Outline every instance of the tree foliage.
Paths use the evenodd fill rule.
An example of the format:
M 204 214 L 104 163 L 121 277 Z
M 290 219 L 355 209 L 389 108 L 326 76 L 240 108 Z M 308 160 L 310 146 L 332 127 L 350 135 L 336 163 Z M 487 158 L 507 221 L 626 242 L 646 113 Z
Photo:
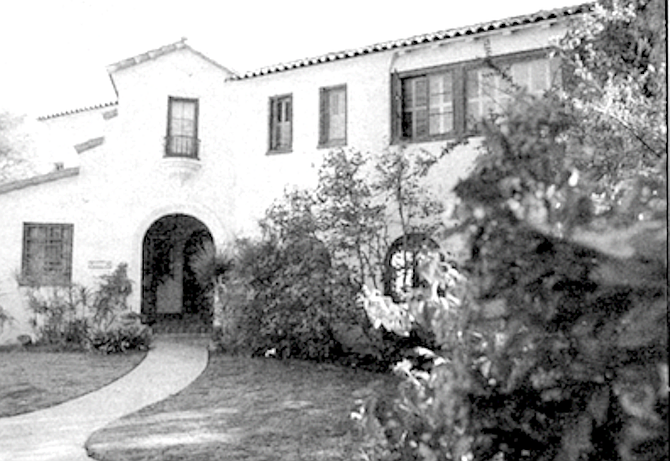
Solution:
M 358 413 L 375 440 L 367 454 L 378 459 L 574 460 L 668 460 L 667 180 L 666 109 L 664 44 L 665 16 L 662 1 L 600 4 L 573 28 L 561 45 L 573 76 L 562 92 L 538 100 L 521 93 L 503 117 L 484 124 L 485 147 L 471 176 L 460 182 L 455 191 L 463 202 L 459 213 L 470 232 L 470 259 L 465 267 L 469 279 L 454 284 L 440 257 L 427 255 L 421 272 L 433 289 L 417 291 L 406 304 L 375 311 L 391 318 L 390 326 L 402 330 L 413 322 L 431 327 L 439 347 L 421 353 L 430 360 L 420 368 L 406 362 L 397 368 L 409 379 L 394 403 L 372 401 Z
M 15 178 L 24 176 L 29 166 L 22 151 L 25 146 L 25 136 L 21 135 L 19 128 L 22 122 L 22 118 L 7 112 L 0 112 L 0 183 Z
M 572 123 L 567 137 L 575 148 L 575 166 L 592 174 L 601 190 L 611 196 L 615 194 L 619 183 L 641 172 L 652 174 L 667 154 L 667 46 L 666 3 L 661 0 L 606 0 L 596 4 L 592 12 L 578 19 L 561 42 L 559 52 L 566 67 L 565 91 L 561 94 L 568 110 L 578 123 Z

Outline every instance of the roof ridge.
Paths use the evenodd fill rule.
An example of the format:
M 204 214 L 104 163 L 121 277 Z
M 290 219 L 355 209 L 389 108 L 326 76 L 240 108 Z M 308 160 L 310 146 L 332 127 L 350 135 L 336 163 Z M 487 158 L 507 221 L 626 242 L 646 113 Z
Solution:
M 175 42 L 153 49 L 144 52 L 116 62 L 106 66 L 107 71 L 110 75 L 116 72 L 157 58 L 182 49 L 187 49 L 219 68 L 230 74 L 237 75 L 235 72 L 202 53 L 186 43 L 187 37 L 183 37 Z
M 332 52 L 307 58 L 303 58 L 261 67 L 257 69 L 244 72 L 230 79 L 235 80 L 241 80 L 332 61 L 383 51 L 400 48 L 486 32 L 567 16 L 583 13 L 593 8 L 594 2 L 589 2 L 576 5 L 562 7 L 516 16 L 431 32 L 398 39 L 380 42 L 365 46 Z

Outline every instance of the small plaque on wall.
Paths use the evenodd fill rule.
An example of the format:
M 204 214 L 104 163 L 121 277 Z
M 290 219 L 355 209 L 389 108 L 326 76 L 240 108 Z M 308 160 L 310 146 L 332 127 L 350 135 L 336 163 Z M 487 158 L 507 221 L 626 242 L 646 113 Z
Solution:
M 107 270 L 112 268 L 112 263 L 111 261 L 101 260 L 93 260 L 88 262 L 88 268 L 92 270 Z

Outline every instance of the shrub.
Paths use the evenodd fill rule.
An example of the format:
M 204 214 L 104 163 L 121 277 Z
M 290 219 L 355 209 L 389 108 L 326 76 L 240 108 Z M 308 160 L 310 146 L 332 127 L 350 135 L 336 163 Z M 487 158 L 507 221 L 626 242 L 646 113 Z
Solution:
M 90 336 L 91 347 L 95 350 L 105 354 L 120 353 L 125 353 L 129 351 L 145 351 L 149 349 L 152 339 L 151 330 L 147 326 L 142 324 L 138 315 L 133 313 L 126 313 L 118 318 L 113 324 L 107 326 L 103 329 L 94 329 Z
M 127 276 L 127 263 L 120 263 L 111 274 L 101 276 L 102 281 L 95 293 L 92 307 L 93 313 L 93 321 L 97 328 L 104 328 L 114 322 L 118 314 L 127 310 L 127 299 L 132 291 L 132 283 Z
M 27 288 L 28 306 L 33 315 L 31 322 L 38 335 L 36 343 L 58 349 L 86 349 L 89 345 L 88 338 L 89 322 L 85 316 L 90 297 L 90 291 L 84 287 L 74 284 L 69 286 L 57 287 L 47 287 L 31 286 Z
M 145 350 L 149 346 L 151 338 L 150 331 L 140 323 L 139 316 L 126 312 L 128 308 L 126 301 L 132 290 L 132 284 L 127 275 L 127 265 L 121 262 L 111 274 L 101 276 L 102 281 L 95 291 L 78 285 L 43 287 L 35 284 L 26 288 L 29 308 L 33 314 L 31 321 L 38 334 L 37 344 L 45 345 L 58 350 L 86 350 L 92 348 L 107 353 L 136 349 Z
M 388 356 L 382 333 L 373 331 L 361 307 L 356 302 L 358 286 L 350 280 L 345 269 L 331 267 L 329 254 L 316 239 L 294 240 L 284 243 L 273 237 L 258 241 L 239 240 L 236 263 L 223 283 L 217 287 L 221 313 L 215 333 L 215 339 L 220 348 L 228 352 L 241 352 L 262 356 L 270 351 L 279 358 L 291 357 L 321 361 L 343 361 L 347 363 L 373 363 Z

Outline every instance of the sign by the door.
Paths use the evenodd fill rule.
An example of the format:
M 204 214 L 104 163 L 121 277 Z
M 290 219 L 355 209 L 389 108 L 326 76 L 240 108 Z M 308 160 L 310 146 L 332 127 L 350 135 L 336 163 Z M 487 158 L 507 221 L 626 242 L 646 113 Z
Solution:
M 112 268 L 112 263 L 111 261 L 103 260 L 91 260 L 89 261 L 88 262 L 88 268 L 92 270 L 108 270 Z

